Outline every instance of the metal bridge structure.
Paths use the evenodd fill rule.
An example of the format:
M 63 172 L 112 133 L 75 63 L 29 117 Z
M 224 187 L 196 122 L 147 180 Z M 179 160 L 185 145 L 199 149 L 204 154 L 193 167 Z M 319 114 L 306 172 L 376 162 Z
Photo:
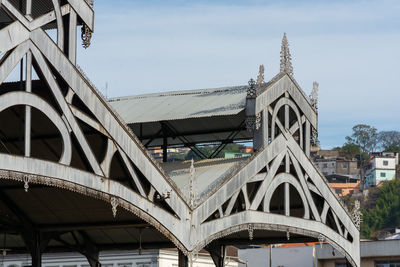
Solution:
M 237 119 L 231 141 L 236 137 L 253 140 L 255 152 L 253 156 L 231 162 L 206 159 L 195 162 L 187 162 L 183 171 L 174 165 L 156 162 L 145 147 L 156 138 L 165 145 L 169 140 L 189 140 L 183 135 L 168 131 L 169 135 L 140 138 L 135 121 L 125 123 L 111 101 L 105 99 L 76 64 L 77 30 L 80 26 L 84 48 L 88 47 L 94 28 L 94 4 L 83 0 L 0 0 L 0 249 L 5 253 L 28 252 L 32 258 L 32 266 L 41 266 L 41 256 L 43 252 L 78 251 L 86 256 L 91 266 L 99 266 L 98 251 L 110 249 L 135 249 L 177 247 L 180 251 L 180 266 L 187 266 L 200 249 L 208 249 L 217 266 L 223 266 L 224 246 L 242 244 L 264 244 L 313 241 L 328 242 L 345 255 L 351 266 L 360 266 L 359 243 L 359 226 L 332 191 L 323 176 L 310 160 L 310 148 L 317 130 L 316 84 L 311 98 L 306 96 L 294 79 L 286 36 L 282 45 L 280 73 L 268 82 L 264 82 L 262 70 L 256 82 L 252 80 L 240 90 L 212 91 L 211 95 L 240 93 L 240 104 L 237 112 L 227 114 L 232 120 Z M 203 181 L 195 175 L 201 171 L 220 170 L 224 166 L 228 166 L 222 175 L 217 171 Z M 207 133 L 198 131 L 197 137 L 208 134 L 204 141 L 228 131 L 217 130 L 211 135 L 213 129 L 209 127 Z M 19 74 L 19 80 L 6 80 L 13 73 Z M 184 145 L 194 147 L 196 142 L 188 142 Z M 56 31 L 55 37 L 47 32 L 52 29 Z M 164 119 L 160 125 L 172 125 Z M 173 180 L 174 172 L 181 180 Z M 207 125 L 213 125 L 209 115 Z M 190 119 L 181 118 L 182 124 Z

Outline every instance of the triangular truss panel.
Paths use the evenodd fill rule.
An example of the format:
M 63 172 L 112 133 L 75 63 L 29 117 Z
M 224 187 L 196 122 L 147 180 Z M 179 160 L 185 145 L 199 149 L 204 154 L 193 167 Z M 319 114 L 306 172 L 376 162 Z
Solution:
M 1 14 L 7 14 L 5 24 L 0 19 L 0 88 L 8 88 L 0 94 L 0 130 L 5 127 L 10 128 L 0 139 L 0 179 L 12 179 L 23 182 L 22 188 L 28 189 L 31 184 L 42 184 L 70 190 L 108 201 L 114 217 L 121 207 L 133 213 L 160 231 L 186 253 L 194 253 L 214 240 L 239 231 L 249 231 L 250 244 L 255 231 L 273 231 L 296 235 L 309 236 L 321 241 L 327 240 L 342 252 L 354 266 L 359 266 L 359 232 L 352 220 L 309 158 L 311 141 L 317 128 L 317 112 L 291 75 L 283 72 L 268 83 L 257 84 L 257 89 L 248 94 L 246 107 L 247 125 L 253 127 L 257 141 L 257 153 L 243 166 L 226 179 L 201 202 L 195 206 L 186 203 L 176 187 L 129 129 L 107 103 L 76 63 L 77 25 L 82 24 L 83 47 L 88 47 L 93 30 L 94 9 L 85 0 L 45 1 L 46 5 L 38 5 L 38 1 L 33 1 L 33 5 L 22 8 L 15 5 L 16 1 L 0 0 Z M 17 84 L 3 83 L 12 71 L 22 65 L 24 72 Z M 36 151 L 42 146 L 57 148 L 52 157 L 44 158 Z M 56 29 L 56 42 L 48 36 L 46 29 Z M 33 118 L 41 123 L 40 127 L 33 125 Z M 33 80 L 33 68 L 37 74 L 39 80 Z
M 204 239 L 198 243 L 199 249 L 216 240 L 240 231 L 249 231 L 249 244 L 253 238 L 254 230 L 275 231 L 285 233 L 289 241 L 291 234 L 310 236 L 321 242 L 327 241 L 340 250 L 354 266 L 359 266 L 359 232 L 351 217 L 331 189 L 323 176 L 313 164 L 309 156 L 312 139 L 312 132 L 316 130 L 316 111 L 291 76 L 285 73 L 281 73 L 268 84 L 261 88 L 260 92 L 255 99 L 255 110 L 261 113 L 261 117 L 267 117 L 265 130 L 261 138 L 264 145 L 246 165 L 226 182 L 212 195 L 196 209 L 196 215 L 200 223 L 200 231 Z M 257 182 L 257 186 L 250 191 L 248 186 Z M 243 202 L 238 196 L 245 193 Z M 236 208 L 238 202 L 242 209 Z
M 184 228 L 190 209 L 176 192 L 173 183 L 166 178 L 161 169 L 126 126 L 111 109 L 103 98 L 76 64 L 77 26 L 83 24 L 83 45 L 88 47 L 93 29 L 93 9 L 85 0 L 74 0 L 64 1 L 62 7 L 60 1 L 50 0 L 41 5 L 40 1 L 25 1 L 22 9 L 15 4 L 19 1 L 1 0 L 1 14 L 7 14 L 0 30 L 0 51 L 2 56 L 0 63 L 0 88 L 12 88 L 0 96 L 0 110 L 10 116 L 2 122 L 14 130 L 1 137 L 2 143 L 0 169 L 4 170 L 9 178 L 19 179 L 29 186 L 29 183 L 54 184 L 47 181 L 53 178 L 60 187 L 88 194 L 92 193 L 110 202 L 114 212 L 118 206 L 130 210 L 165 234 L 183 250 L 187 250 L 185 233 L 175 230 Z M 15 84 L 3 83 L 12 71 L 22 65 L 23 74 Z M 55 42 L 45 30 L 56 28 Z M 48 153 L 54 156 L 42 158 L 41 153 Z M 33 80 L 33 73 L 37 73 L 39 80 Z M 40 121 L 40 125 L 32 124 Z M 29 9 L 28 2 L 32 4 Z

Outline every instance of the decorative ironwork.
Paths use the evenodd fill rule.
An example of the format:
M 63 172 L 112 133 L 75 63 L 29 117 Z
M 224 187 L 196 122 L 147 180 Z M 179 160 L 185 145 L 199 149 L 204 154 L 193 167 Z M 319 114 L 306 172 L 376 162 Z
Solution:
M 362 212 L 360 210 L 360 201 L 358 200 L 356 200 L 354 204 L 354 207 L 352 213 L 352 219 L 357 229 L 360 230 L 360 226 L 362 221 Z
M 245 123 L 247 131 L 250 132 L 252 132 L 254 130 L 254 126 L 256 121 L 256 118 L 254 117 L 246 117 Z
M 91 40 L 93 32 L 90 29 L 86 24 L 84 24 L 81 29 L 81 31 L 82 45 L 85 49 L 89 47 L 91 43 Z
M 248 230 L 249 236 L 249 240 L 253 240 L 254 231 L 254 227 L 253 224 L 248 224 Z
M 289 44 L 286 35 L 286 33 L 285 32 L 282 41 L 280 56 L 280 72 L 285 72 L 288 74 L 293 75 L 293 68 L 291 60 L 291 55 L 289 49 Z
M 250 98 L 255 98 L 256 96 L 256 89 L 255 85 L 256 85 L 255 81 L 251 78 L 248 83 L 249 84 L 249 88 L 247 90 L 247 97 Z
M 29 183 L 30 179 L 29 176 L 25 175 L 23 178 L 24 184 L 24 188 L 25 192 L 28 192 L 29 188 Z
M 110 201 L 112 208 L 113 217 L 115 218 L 116 216 L 118 204 L 118 202 L 117 198 L 113 197 L 111 197 Z
M 317 145 L 319 141 L 318 140 L 318 130 L 313 128 L 312 130 L 311 137 L 311 142 L 313 145 Z
M 242 172 L 235 172 L 243 169 L 246 174 L 250 169 L 254 174 L 266 168 L 268 175 L 274 167 L 271 160 L 288 147 L 293 151 L 297 151 L 296 156 L 304 157 L 291 137 L 299 130 L 300 144 L 305 144 L 301 138 L 301 131 L 309 118 L 302 113 L 302 103 L 309 104 L 301 99 L 305 94 L 292 93 L 294 106 L 298 105 L 297 120 L 299 125 L 288 125 L 274 122 L 274 128 L 280 127 L 279 133 L 285 133 L 285 140 L 272 134 L 271 142 L 247 161 L 239 164 L 219 177 L 216 181 L 222 181 L 226 176 L 233 181 L 225 184 L 214 183 L 208 186 L 214 187 L 211 199 L 218 199 L 218 221 L 222 217 L 227 223 L 215 223 L 215 227 L 207 227 L 208 220 L 215 211 L 215 203 L 207 202 L 210 190 L 196 195 L 195 173 L 193 160 L 190 167 L 190 185 L 189 202 L 186 196 L 182 197 L 176 186 L 148 153 L 140 142 L 96 90 L 83 72 L 72 63 L 61 49 L 57 48 L 39 26 L 33 34 L 26 34 L 33 44 L 30 49 L 27 43 L 12 37 L 14 50 L 4 56 L 4 61 L 9 60 L 11 64 L 0 64 L 4 66 L 13 65 L 30 50 L 62 110 L 57 116 L 56 125 L 67 125 L 61 127 L 67 136 L 75 134 L 92 168 L 85 175 L 95 182 L 91 183 L 76 177 L 74 168 L 70 168 L 71 144 L 64 142 L 64 148 L 62 160 L 55 162 L 39 161 L 31 164 L 32 157 L 16 157 L 16 161 L 29 163 L 10 166 L 4 165 L 11 162 L 6 154 L 1 155 L 2 168 L 6 167 L 7 171 L 0 169 L 0 179 L 13 179 L 24 185 L 24 190 L 28 191 L 30 184 L 40 184 L 68 190 L 110 202 L 112 207 L 113 216 L 115 217 L 119 206 L 141 218 L 174 242 L 176 246 L 186 254 L 190 254 L 199 250 L 204 244 L 233 232 L 248 231 L 250 240 L 254 239 L 254 230 L 279 231 L 290 240 L 290 233 L 305 235 L 317 238 L 321 228 L 297 226 L 295 218 L 284 217 L 294 221 L 290 223 L 277 220 L 272 223 L 257 218 L 252 216 L 258 210 L 256 215 L 262 218 L 270 211 L 257 209 L 264 207 L 260 202 L 264 201 L 265 192 L 257 191 L 256 201 L 251 199 L 246 186 L 252 177 L 243 178 Z M 105 161 L 99 163 L 76 123 L 76 119 L 83 115 L 66 108 L 70 103 L 62 93 L 54 77 L 55 70 L 66 81 L 73 92 L 95 115 L 93 119 L 86 118 L 114 143 Z M 133 179 L 136 186 L 132 189 L 109 178 L 108 165 L 117 147 Z M 276 83 L 279 94 L 275 94 L 276 100 L 268 99 L 271 103 L 264 103 L 262 109 L 264 113 L 271 114 L 273 121 L 280 117 L 274 113 L 283 94 L 282 87 L 287 90 L 287 82 L 296 85 L 289 90 L 300 90 L 293 79 L 287 79 L 283 73 L 268 83 Z M 346 230 L 353 238 L 354 246 L 358 245 L 359 236 L 349 216 L 335 211 L 336 207 L 328 198 L 326 201 Z M 251 104 L 260 93 L 260 86 L 264 81 L 264 66 L 261 64 L 256 82 L 251 78 L 247 92 L 247 97 Z M 78 8 L 79 23 L 83 23 L 82 36 L 85 48 L 89 46 L 92 34 L 90 20 L 83 18 Z M 262 124 L 262 115 L 252 111 L 246 121 L 249 130 L 259 129 Z M 238 216 L 239 221 L 230 221 L 235 216 L 227 216 L 238 202 L 250 216 Z M 191 227 L 190 239 L 185 235 L 176 235 L 174 231 L 186 230 L 189 222 Z M 339 248 L 357 260 L 358 254 L 344 246 Z M 71 173 L 67 175 L 63 172 L 54 172 L 56 164 L 61 164 L 63 169 Z M 305 166 L 303 172 L 313 169 L 308 164 L 306 157 L 299 164 Z M 160 209 L 158 200 L 170 199 L 160 204 L 170 206 L 171 209 Z M 142 188 L 142 178 L 144 183 L 150 182 L 150 193 Z M 322 176 L 313 173 L 312 181 L 321 182 Z M 325 233 L 327 241 L 332 242 L 332 238 L 337 239 L 336 234 L 333 238 L 329 232 Z M 221 206 L 229 200 L 229 212 Z M 310 196 L 306 195 L 310 205 L 311 213 L 313 200 Z M 15 97 L 18 101 L 17 105 L 27 105 L 20 102 L 21 97 Z M 37 100 L 29 106 L 41 106 Z M 109 181 L 110 186 L 106 187 L 102 181 Z M 312 122 L 311 127 L 316 127 L 316 118 Z M 80 5 L 90 11 L 85 2 Z M 142 175 L 135 175 L 136 170 L 141 171 Z M 270 178 L 264 180 L 268 181 L 274 179 L 272 173 Z M 21 170 L 18 165 L 29 167 Z M 235 192 L 240 192 L 235 197 L 231 196 Z M 315 218 L 319 217 L 319 213 L 314 212 Z M 317 224 L 326 224 L 320 219 Z M 341 238 L 346 239 L 346 235 L 341 233 Z M 28 26 L 24 31 L 32 32 Z M 17 35 L 10 30 L 11 37 Z M 24 91 L 24 97 L 28 98 L 28 93 Z M 319 188 L 323 183 L 315 183 Z M 46 114 L 52 109 L 43 110 Z M 196 202 L 201 204 L 195 209 Z M 236 201 L 243 196 L 244 200 Z M 92 6 L 92 1 L 86 0 Z M 323 199 L 325 193 L 321 190 Z M 173 216 L 163 216 L 168 213 Z M 282 84 L 281 78 L 286 79 Z M 265 186 L 264 190 L 271 190 Z M 204 193 L 204 200 L 200 201 Z M 232 222 L 235 226 L 229 227 Z M 240 183 L 235 182 L 240 178 Z

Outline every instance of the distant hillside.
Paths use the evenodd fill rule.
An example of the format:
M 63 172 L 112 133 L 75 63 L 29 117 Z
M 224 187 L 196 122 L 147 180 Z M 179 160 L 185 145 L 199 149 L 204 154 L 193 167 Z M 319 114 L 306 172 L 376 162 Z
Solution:
M 361 227 L 361 235 L 365 238 L 377 238 L 384 229 L 400 228 L 400 180 L 393 180 L 385 183 L 371 192 L 370 196 L 363 202 L 363 219 Z

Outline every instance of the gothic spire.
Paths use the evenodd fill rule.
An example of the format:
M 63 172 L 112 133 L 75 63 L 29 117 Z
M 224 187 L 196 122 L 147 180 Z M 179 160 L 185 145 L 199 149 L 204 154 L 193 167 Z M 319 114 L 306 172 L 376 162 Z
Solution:
M 319 84 L 317 82 L 313 82 L 313 88 L 309 98 L 310 98 L 310 101 L 312 106 L 316 111 L 318 108 L 318 90 Z
M 257 77 L 257 85 L 261 85 L 264 81 L 264 65 L 260 65 L 259 69 L 259 73 Z
M 291 61 L 291 55 L 289 49 L 289 44 L 286 35 L 286 33 L 285 32 L 282 41 L 280 56 L 280 72 L 285 72 L 291 75 L 293 75 L 293 69 Z

